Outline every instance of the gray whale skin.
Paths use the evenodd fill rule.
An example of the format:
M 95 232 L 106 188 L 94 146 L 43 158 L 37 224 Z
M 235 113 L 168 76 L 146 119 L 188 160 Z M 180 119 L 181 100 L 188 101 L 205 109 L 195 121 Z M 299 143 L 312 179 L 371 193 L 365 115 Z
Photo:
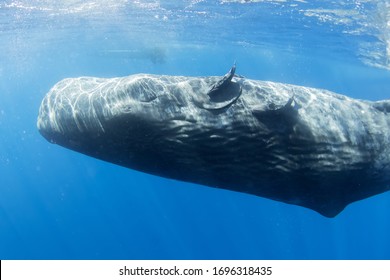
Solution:
M 140 74 L 110 79 L 87 77 L 65 79 L 57 83 L 44 98 L 40 107 L 37 125 L 40 132 L 48 141 L 102 160 L 133 169 L 168 178 L 251 194 L 312 209 L 327 217 L 334 217 L 350 203 L 390 190 L 390 100 L 374 102 L 357 100 L 325 90 L 279 83 L 251 80 L 235 75 L 235 66 L 223 77 L 193 77 Z

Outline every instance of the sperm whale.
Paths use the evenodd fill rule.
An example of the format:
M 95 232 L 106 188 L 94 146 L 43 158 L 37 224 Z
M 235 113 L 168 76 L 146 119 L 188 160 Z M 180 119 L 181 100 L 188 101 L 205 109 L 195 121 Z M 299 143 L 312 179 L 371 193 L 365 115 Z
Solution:
M 312 209 L 327 217 L 334 217 L 350 203 L 390 190 L 390 100 L 374 102 L 354 99 L 325 90 L 280 83 L 247 79 L 235 74 L 236 68 L 235 64 L 225 76 L 195 77 L 141 74 L 109 79 L 91 77 L 69 78 L 58 82 L 44 98 L 40 106 L 37 124 L 39 131 L 48 141 L 99 159 L 129 168 L 155 175 L 217 188 L 246 193 Z

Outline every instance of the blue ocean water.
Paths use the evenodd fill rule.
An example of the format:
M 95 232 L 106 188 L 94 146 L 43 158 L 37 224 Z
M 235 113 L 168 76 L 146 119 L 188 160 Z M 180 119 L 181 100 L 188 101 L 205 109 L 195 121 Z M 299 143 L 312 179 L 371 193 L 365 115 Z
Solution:
M 0 1 L 0 259 L 390 259 L 390 191 L 352 204 L 335 218 L 329 219 L 307 209 L 253 196 L 160 178 L 103 162 L 49 143 L 37 132 L 36 121 L 39 106 L 43 97 L 56 82 L 67 77 L 90 76 L 111 77 L 142 73 L 201 76 L 210 75 L 223 75 L 236 60 L 238 74 L 254 79 L 276 81 L 326 89 L 360 99 L 377 100 L 390 99 L 390 2 L 383 0 L 372 1 L 238 0 L 203 1 L 199 0 L 169 1 L 148 0 L 66 1 L 34 0 Z

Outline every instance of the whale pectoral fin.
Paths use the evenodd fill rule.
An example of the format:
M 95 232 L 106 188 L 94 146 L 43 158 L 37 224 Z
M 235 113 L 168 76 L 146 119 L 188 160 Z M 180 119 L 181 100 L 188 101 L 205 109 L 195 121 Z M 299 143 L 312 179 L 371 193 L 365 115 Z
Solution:
M 232 105 L 238 100 L 242 93 L 242 88 L 240 84 L 232 81 L 235 74 L 236 64 L 234 64 L 228 73 L 211 87 L 207 94 L 197 98 L 198 100 L 194 100 L 197 106 L 203 109 L 210 110 L 214 112 L 229 108 Z
M 200 106 L 204 109 L 214 111 L 226 109 L 228 108 L 236 102 L 241 95 L 242 93 L 242 88 L 240 85 L 236 84 L 234 84 L 234 87 L 238 86 L 238 93 L 233 97 L 225 101 L 221 102 L 210 102 L 204 103 Z
M 271 110 L 268 111 L 271 112 L 274 114 L 285 114 L 295 110 L 296 108 L 297 110 L 297 105 L 295 101 L 295 94 L 292 94 L 294 95 L 290 98 L 289 99 L 286 104 L 278 108 Z
M 207 93 L 207 94 L 210 98 L 211 99 L 219 99 L 221 95 L 224 95 L 224 91 L 230 86 L 232 82 L 232 78 L 234 77 L 236 68 L 236 64 L 234 62 L 234 64 L 227 74 L 225 74 L 225 76 L 213 85 Z
M 294 98 L 296 94 L 292 94 L 294 95 L 288 100 L 286 104 L 278 108 L 266 109 L 265 111 L 264 109 L 260 110 L 254 109 L 252 112 L 253 115 L 260 120 L 271 119 L 286 117 L 292 117 L 296 115 L 299 108 L 299 107 Z

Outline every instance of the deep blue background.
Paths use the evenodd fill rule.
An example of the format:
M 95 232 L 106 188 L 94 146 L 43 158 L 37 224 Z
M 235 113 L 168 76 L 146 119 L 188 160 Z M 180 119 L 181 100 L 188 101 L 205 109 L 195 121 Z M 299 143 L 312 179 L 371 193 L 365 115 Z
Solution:
M 176 75 L 223 75 L 237 60 L 237 73 L 255 79 L 290 83 L 327 89 L 356 98 L 378 100 L 390 97 L 389 59 L 385 46 L 390 42 L 386 28 L 389 19 L 377 16 L 385 1 L 367 1 L 364 5 L 354 1 L 335 7 L 326 7 L 328 1 L 290 2 L 228 3 L 221 1 L 71 1 L 66 4 L 32 1 L 3 1 L 0 7 L 0 259 L 267 259 L 390 259 L 390 192 L 351 204 L 337 218 L 329 219 L 307 209 L 244 194 L 214 189 L 152 176 L 109 164 L 48 143 L 36 130 L 36 117 L 41 100 L 51 87 L 62 78 L 86 75 L 107 77 L 122 76 L 140 72 Z M 326 11 L 331 9 L 343 10 L 335 14 Z

